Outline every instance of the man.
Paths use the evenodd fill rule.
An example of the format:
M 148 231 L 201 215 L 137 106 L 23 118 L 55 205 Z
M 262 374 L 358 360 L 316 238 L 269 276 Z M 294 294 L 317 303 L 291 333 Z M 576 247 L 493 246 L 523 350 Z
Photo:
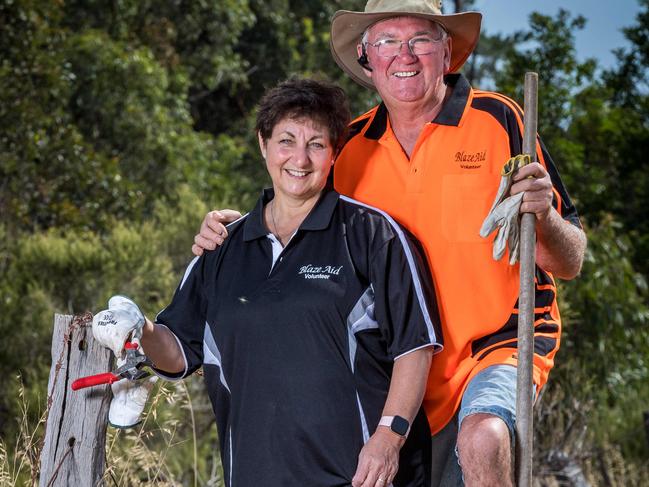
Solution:
M 331 21 L 331 51 L 337 63 L 355 81 L 378 92 L 383 102 L 351 123 L 351 135 L 334 164 L 334 186 L 340 192 L 385 210 L 417 237 L 424 247 L 435 282 L 446 348 L 433 359 L 424 405 L 433 436 L 433 485 L 512 486 L 512 444 L 515 416 L 519 267 L 492 258 L 491 239 L 482 239 L 478 234 L 498 188 L 501 167 L 511 157 L 521 152 L 522 112 L 514 102 L 499 94 L 473 90 L 463 76 L 455 73 L 472 52 L 479 38 L 481 14 L 473 12 L 443 16 L 440 0 L 370 0 L 364 12 L 338 11 Z M 536 392 L 545 384 L 559 346 L 560 322 L 553 276 L 571 280 L 579 273 L 587 241 L 575 210 L 549 156 L 539 140 L 537 147 L 538 162 L 522 167 L 514 177 L 510 194 L 524 193 L 520 212 L 535 213 L 537 238 L 534 379 Z M 231 215 L 213 212 L 207 216 L 195 240 L 194 253 L 221 243 L 226 234 L 221 222 Z M 366 487 L 364 471 L 358 472 L 352 485 Z

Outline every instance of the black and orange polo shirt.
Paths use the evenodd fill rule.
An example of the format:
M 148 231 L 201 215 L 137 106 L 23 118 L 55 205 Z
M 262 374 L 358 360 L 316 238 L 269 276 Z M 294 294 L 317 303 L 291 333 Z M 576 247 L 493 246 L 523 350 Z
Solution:
M 477 372 L 493 364 L 516 364 L 519 265 L 510 266 L 506 255 L 500 262 L 492 259 L 493 234 L 488 240 L 479 237 L 479 230 L 497 193 L 502 165 L 512 156 L 521 153 L 523 124 L 522 110 L 515 102 L 500 94 L 472 89 L 464 76 L 449 75 L 446 80 L 453 90 L 436 119 L 425 125 L 409 160 L 393 133 L 385 105 L 381 104 L 355 120 L 351 126 L 351 135 L 335 163 L 334 184 L 339 192 L 385 210 L 414 235 L 423 245 L 435 283 L 446 347 L 433 361 L 424 404 L 433 433 L 439 431 L 451 418 L 459 405 L 465 385 Z M 545 383 L 559 345 L 561 324 L 556 298 L 556 286 L 551 274 L 537 267 L 536 281 L 534 381 L 539 387 Z M 538 159 L 549 172 L 554 186 L 554 206 L 569 224 L 580 226 L 578 215 L 543 144 L 539 140 L 537 144 Z

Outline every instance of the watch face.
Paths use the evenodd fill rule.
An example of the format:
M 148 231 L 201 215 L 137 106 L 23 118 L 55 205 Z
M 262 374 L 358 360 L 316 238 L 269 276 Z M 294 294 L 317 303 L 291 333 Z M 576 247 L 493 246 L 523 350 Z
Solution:
M 399 416 L 395 416 L 392 421 L 391 426 L 391 430 L 399 435 L 404 436 L 407 434 L 409 427 L 409 422 L 404 418 Z

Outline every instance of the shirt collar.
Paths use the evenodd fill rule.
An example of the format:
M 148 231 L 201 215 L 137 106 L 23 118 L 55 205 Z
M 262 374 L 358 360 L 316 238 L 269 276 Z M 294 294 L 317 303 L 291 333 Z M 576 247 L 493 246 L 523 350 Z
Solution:
M 452 88 L 451 94 L 447 100 L 443 104 L 442 109 L 432 122 L 441 125 L 458 126 L 460 122 L 468 102 L 471 88 L 469 82 L 462 74 L 454 73 L 445 76 L 445 83 Z M 378 140 L 383 136 L 387 128 L 388 118 L 388 111 L 383 101 L 377 108 L 373 117 L 364 135 L 367 139 Z
M 471 91 L 471 87 L 467 79 L 461 74 L 450 74 L 445 77 L 445 81 L 448 86 L 452 87 L 451 95 L 444 103 L 441 110 L 432 122 L 441 125 L 458 126 L 467 105 Z
M 326 229 L 329 225 L 338 201 L 339 195 L 336 191 L 325 188 L 314 208 L 309 213 L 297 231 L 316 231 Z M 263 190 L 262 194 L 258 200 L 257 203 L 244 222 L 243 237 L 244 241 L 251 241 L 262 237 L 266 237 L 269 231 L 264 224 L 263 217 L 263 207 L 274 198 L 274 192 L 272 188 L 268 188 Z
M 387 128 L 388 116 L 388 112 L 387 108 L 383 102 L 381 102 L 376 111 L 368 128 L 365 132 L 365 137 L 369 139 L 375 140 L 379 140 L 385 132 Z

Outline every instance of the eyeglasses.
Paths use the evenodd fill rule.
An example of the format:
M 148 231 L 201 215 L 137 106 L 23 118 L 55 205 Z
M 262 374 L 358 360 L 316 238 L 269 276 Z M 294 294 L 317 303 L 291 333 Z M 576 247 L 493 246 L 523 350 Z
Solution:
M 377 49 L 377 54 L 382 57 L 389 58 L 400 55 L 403 44 L 407 44 L 410 52 L 416 56 L 429 54 L 434 51 L 435 45 L 446 39 L 446 32 L 441 29 L 436 35 L 432 34 L 426 35 L 418 35 L 413 37 L 407 41 L 403 41 L 395 39 L 381 39 L 374 43 L 366 43 Z

